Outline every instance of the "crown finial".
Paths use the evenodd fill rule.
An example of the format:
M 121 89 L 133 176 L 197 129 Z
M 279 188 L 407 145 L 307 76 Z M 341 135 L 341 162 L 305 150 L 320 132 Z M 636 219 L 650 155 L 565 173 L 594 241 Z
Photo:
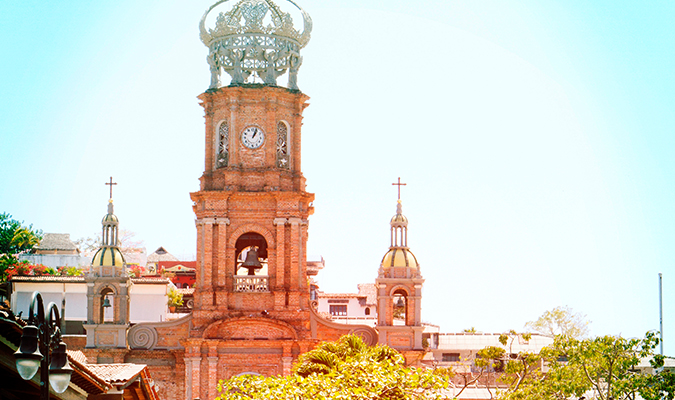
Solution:
M 288 72 L 288 89 L 297 90 L 297 74 L 302 61 L 300 51 L 309 41 L 312 28 L 312 21 L 308 14 L 292 0 L 285 0 L 301 12 L 304 24 L 302 31 L 295 28 L 291 14 L 283 11 L 271 0 L 241 0 L 234 5 L 230 11 L 218 13 L 214 27 L 207 29 L 205 25 L 206 18 L 213 9 L 230 0 L 219 0 L 206 11 L 199 24 L 201 41 L 210 49 L 207 59 L 210 66 L 211 78 L 209 89 L 216 89 L 221 86 L 220 80 L 221 70 L 227 72 L 231 77 L 230 86 L 255 82 L 256 76 L 269 86 L 276 86 L 278 77 Z

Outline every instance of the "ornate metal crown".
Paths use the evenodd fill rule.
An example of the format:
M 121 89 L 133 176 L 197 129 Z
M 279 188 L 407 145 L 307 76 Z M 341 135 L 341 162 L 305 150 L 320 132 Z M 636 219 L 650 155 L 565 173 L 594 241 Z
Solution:
M 205 21 L 208 15 L 213 9 L 230 0 L 220 0 L 210 7 L 201 19 L 199 27 L 201 40 L 209 49 L 207 60 L 210 66 L 211 76 L 210 90 L 220 87 L 220 74 L 222 69 L 231 76 L 231 85 L 243 85 L 251 75 L 256 75 L 262 79 L 266 85 L 277 85 L 277 77 L 289 71 L 288 88 L 297 90 L 297 73 L 302 61 L 300 50 L 309 42 L 312 26 L 312 21 L 309 15 L 291 0 L 286 0 L 302 12 L 304 27 L 301 33 L 295 28 L 290 14 L 282 12 L 278 6 L 270 0 L 241 0 L 228 12 L 221 12 L 216 19 L 215 28 L 206 30 Z

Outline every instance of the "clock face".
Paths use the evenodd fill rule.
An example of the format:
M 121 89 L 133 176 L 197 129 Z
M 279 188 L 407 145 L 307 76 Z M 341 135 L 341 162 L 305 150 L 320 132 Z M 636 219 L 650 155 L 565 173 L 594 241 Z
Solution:
M 242 132 L 241 137 L 242 142 L 247 148 L 252 149 L 256 149 L 262 146 L 265 138 L 265 134 L 260 128 L 252 126 L 247 128 Z

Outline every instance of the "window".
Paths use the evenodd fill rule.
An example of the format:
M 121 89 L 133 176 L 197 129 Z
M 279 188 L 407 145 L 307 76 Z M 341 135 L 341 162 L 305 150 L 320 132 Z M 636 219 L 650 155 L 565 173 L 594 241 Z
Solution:
M 458 362 L 460 361 L 460 357 L 459 353 L 442 353 L 442 361 L 445 362 Z
M 228 165 L 229 153 L 229 126 L 227 121 L 222 121 L 219 126 L 217 132 L 216 168 L 224 167 Z
M 287 124 L 283 121 L 279 121 L 277 128 L 277 167 L 284 169 L 290 169 L 290 163 L 288 147 L 288 133 L 289 129 Z
M 367 307 L 365 310 L 365 315 L 370 315 L 371 312 L 370 307 Z
M 329 307 L 329 311 L 331 315 L 336 316 L 346 316 L 347 314 L 347 305 L 330 305 Z

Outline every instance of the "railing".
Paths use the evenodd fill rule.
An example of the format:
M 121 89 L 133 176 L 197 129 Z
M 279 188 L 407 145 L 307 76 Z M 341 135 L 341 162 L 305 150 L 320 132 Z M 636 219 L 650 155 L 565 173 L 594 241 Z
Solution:
M 268 276 L 264 275 L 234 275 L 234 292 L 248 292 L 252 293 L 267 292 L 269 291 L 268 284 Z

